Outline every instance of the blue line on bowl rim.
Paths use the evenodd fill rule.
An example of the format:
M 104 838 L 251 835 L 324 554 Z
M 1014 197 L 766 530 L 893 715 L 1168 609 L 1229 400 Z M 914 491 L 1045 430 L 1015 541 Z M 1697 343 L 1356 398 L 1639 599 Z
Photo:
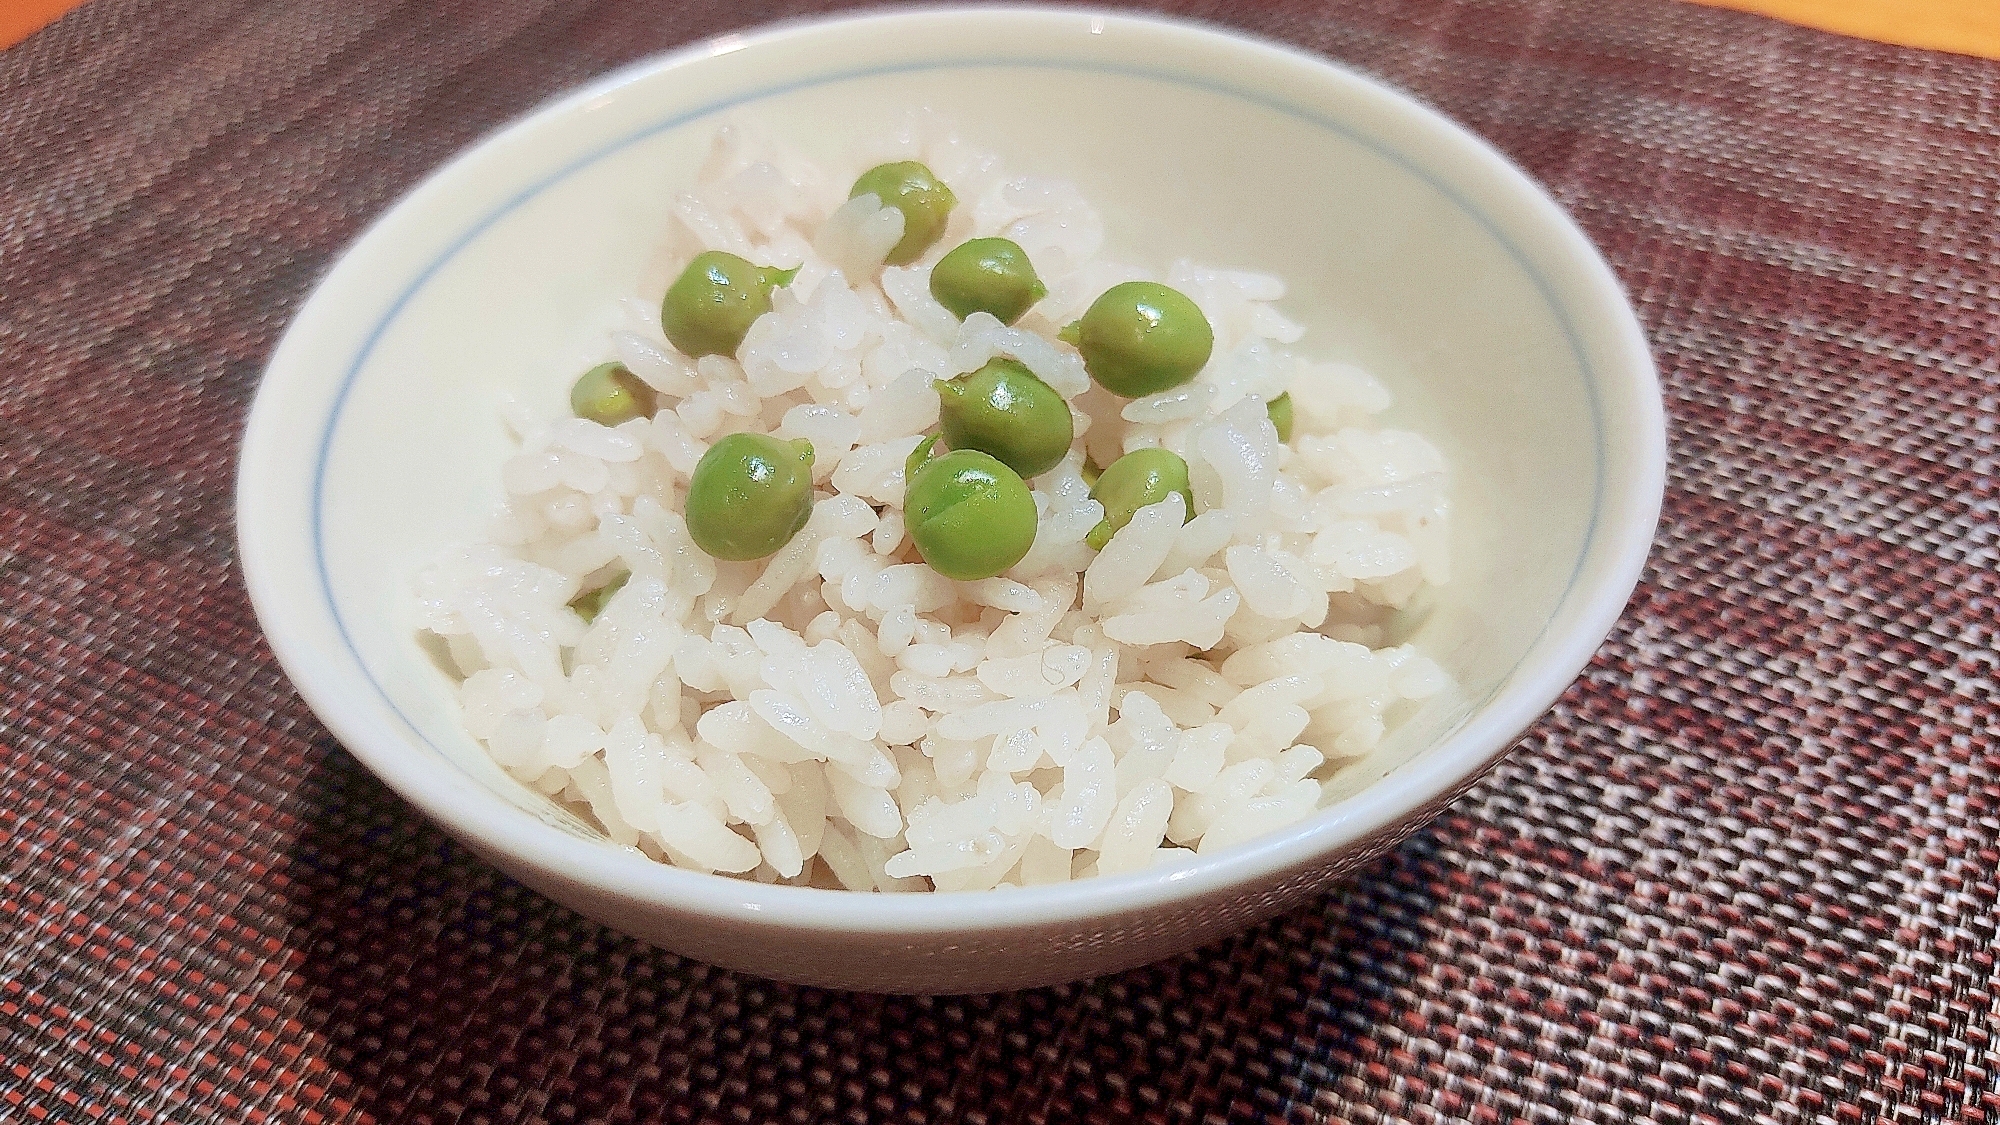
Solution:
M 557 183 L 634 144 L 752 102 L 825 85 L 868 78 L 942 70 L 993 68 L 1029 68 L 1131 77 L 1177 85 L 1250 103 L 1332 132 L 1384 158 L 1421 179 L 1485 230 L 1529 277 L 1560 328 L 1581 374 L 1595 435 L 1591 514 L 1557 610 L 1568 602 L 1598 533 L 1606 476 L 1606 438 L 1596 370 L 1588 359 L 1564 304 L 1556 298 L 1551 284 L 1494 220 L 1413 158 L 1381 141 L 1305 107 L 1208 79 L 1142 66 L 1043 58 L 1023 55 L 895 64 L 834 72 L 759 88 L 694 108 L 630 132 L 575 159 L 523 189 L 478 220 L 428 263 L 385 310 L 348 366 L 320 436 L 311 485 L 311 535 L 314 563 L 323 600 L 346 650 L 383 704 L 436 756 L 470 778 L 464 767 L 432 741 L 398 706 L 354 644 L 332 588 L 325 552 L 323 524 L 325 479 L 331 448 L 348 396 L 373 351 L 413 297 L 451 260 L 506 216 Z M 1520 661 L 1467 713 L 1477 712 L 1510 681 Z M 533 122 L 544 110 L 536 110 L 508 128 Z M 1528 646 L 1531 651 L 1547 633 L 1547 622 Z M 643 69 L 647 62 L 615 72 L 613 77 Z M 1350 74 L 1326 59 L 1311 60 Z

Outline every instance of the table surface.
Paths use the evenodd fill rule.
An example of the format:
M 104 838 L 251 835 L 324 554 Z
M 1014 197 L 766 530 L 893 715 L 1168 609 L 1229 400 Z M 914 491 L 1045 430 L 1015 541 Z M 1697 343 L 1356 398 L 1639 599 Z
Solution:
M 1985 1121 L 2000 1113 L 1993 1039 L 2000 819 L 1995 573 L 2000 540 L 2000 64 L 1870 43 L 1665 0 L 1279 0 L 1254 6 L 1182 0 L 1169 8 L 1296 43 L 1408 89 L 1492 140 L 1545 182 L 1597 241 L 1629 288 L 1663 370 L 1672 441 L 1669 487 L 1653 560 L 1622 622 L 1585 674 L 1494 774 L 1433 825 L 1326 897 L 1217 947 L 1075 986 L 983 997 L 896 999 L 772 985 L 657 952 L 581 919 L 498 875 L 428 825 L 345 754 L 293 694 L 260 637 L 236 568 L 231 505 L 233 457 L 261 363 L 318 274 L 375 214 L 456 149 L 551 94 L 641 55 L 817 4 L 644 5 L 574 0 L 95 0 L 0 57 L 0 792 L 0 1119 L 82 1121 L 1440 1121 Z
M 1694 0 L 1698 2 L 1767 15 L 1804 25 L 1891 43 L 1957 52 L 2000 60 L 2000 5 L 1990 0 Z

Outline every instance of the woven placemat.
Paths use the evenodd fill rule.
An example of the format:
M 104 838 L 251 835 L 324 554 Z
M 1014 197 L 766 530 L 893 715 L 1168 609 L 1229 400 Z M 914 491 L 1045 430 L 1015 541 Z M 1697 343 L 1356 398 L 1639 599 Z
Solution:
M 260 365 L 315 277 L 374 214 L 460 146 L 553 93 L 638 56 L 813 5 L 648 5 L 570 0 L 95 0 L 0 58 L 0 1118 L 8 1121 L 1439 1121 L 1983 1121 L 2000 1112 L 1992 1031 L 2000 822 L 1995 573 L 2000 503 L 2000 64 L 1874 45 L 1666 0 L 1314 0 L 1173 6 L 1314 49 L 1411 90 L 1499 144 L 1546 182 L 1599 242 L 1631 290 L 1662 364 L 1671 419 L 1672 473 L 1655 558 L 1622 624 L 1584 676 L 1496 773 L 1443 818 L 1330 896 L 1213 949 L 1063 989 L 929 1001 L 774 986 L 653 951 L 550 905 L 454 846 L 341 751 L 290 690 L 261 639 L 234 566 L 233 457 Z

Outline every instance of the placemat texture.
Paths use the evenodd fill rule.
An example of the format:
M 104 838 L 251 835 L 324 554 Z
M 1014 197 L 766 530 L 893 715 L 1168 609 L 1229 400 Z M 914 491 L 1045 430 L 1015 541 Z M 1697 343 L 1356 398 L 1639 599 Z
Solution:
M 1662 364 L 1671 419 L 1672 475 L 1654 560 L 1621 625 L 1587 673 L 1496 773 L 1442 819 L 1327 898 L 1200 954 L 1077 986 L 969 999 L 882 998 L 777 986 L 655 952 L 548 904 L 453 846 L 342 752 L 289 689 L 259 635 L 234 565 L 233 457 L 260 366 L 314 279 L 368 220 L 455 149 L 553 93 L 635 57 L 814 4 L 650 5 L 574 0 L 93 0 L 0 58 L 0 1119 L 11 1121 L 1553 1121 L 1984 1121 L 2000 1114 L 1993 1038 L 2000 818 L 1995 574 L 2000 498 L 2000 64 L 1881 46 L 1662 0 L 1309 0 L 1175 7 L 1317 50 L 1412 91 L 1498 143 L 1549 185 L 1600 243 L 1632 292 Z

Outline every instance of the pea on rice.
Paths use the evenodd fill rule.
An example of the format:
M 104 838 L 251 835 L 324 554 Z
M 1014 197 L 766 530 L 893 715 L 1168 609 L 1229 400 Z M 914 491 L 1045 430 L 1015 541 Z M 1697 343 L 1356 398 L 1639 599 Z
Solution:
M 675 196 L 668 260 L 715 249 L 798 271 L 730 357 L 679 355 L 661 333 L 655 291 L 636 296 L 602 347 L 654 391 L 658 412 L 609 427 L 580 417 L 542 419 L 503 403 L 521 446 L 499 469 L 505 496 L 486 541 L 450 551 L 418 576 L 421 625 L 447 642 L 467 729 L 513 777 L 592 820 L 617 844 L 696 870 L 859 891 L 976 890 L 1134 871 L 1226 847 L 1312 815 L 1334 773 L 1374 748 L 1409 705 L 1450 687 L 1438 665 L 1408 645 L 1387 643 L 1389 614 L 1447 576 L 1447 465 L 1424 437 L 1375 424 L 1390 395 L 1366 372 L 1295 355 L 1303 330 L 1274 307 L 1286 290 L 1277 278 L 1174 261 L 1161 273 L 1103 256 L 1103 222 L 1071 184 L 1014 173 L 921 117 L 841 175 L 726 126 L 693 187 Z M 1030 482 L 1040 521 L 1028 555 L 999 577 L 954 582 L 920 561 L 903 526 L 905 458 L 939 423 L 933 380 L 976 370 L 997 355 L 1017 360 L 1069 402 L 1078 435 L 1067 458 Z M 741 431 L 811 441 L 816 501 L 802 530 L 768 559 L 720 562 L 694 546 L 682 511 L 691 472 L 714 440 Z M 1214 354 L 1192 383 L 1126 401 L 1094 386 L 1078 354 L 1055 335 L 1112 284 L 1158 280 L 1193 298 L 1214 329 Z M 980 311 L 961 321 L 931 297 L 928 271 L 947 251 L 973 237 L 1007 237 L 1026 251 L 1049 290 L 1012 328 Z M 943 238 L 909 266 L 883 266 L 903 232 L 891 209 L 842 195 L 857 171 L 881 160 L 922 160 L 958 197 Z M 1197 512 L 1188 520 L 1181 493 L 1140 509 L 1097 551 L 1084 541 L 1104 515 L 1082 472 L 1153 446 L 1184 456 Z M 1289 391 L 1297 437 L 1281 442 L 1265 405 Z M 571 602 L 629 574 L 587 621 Z

